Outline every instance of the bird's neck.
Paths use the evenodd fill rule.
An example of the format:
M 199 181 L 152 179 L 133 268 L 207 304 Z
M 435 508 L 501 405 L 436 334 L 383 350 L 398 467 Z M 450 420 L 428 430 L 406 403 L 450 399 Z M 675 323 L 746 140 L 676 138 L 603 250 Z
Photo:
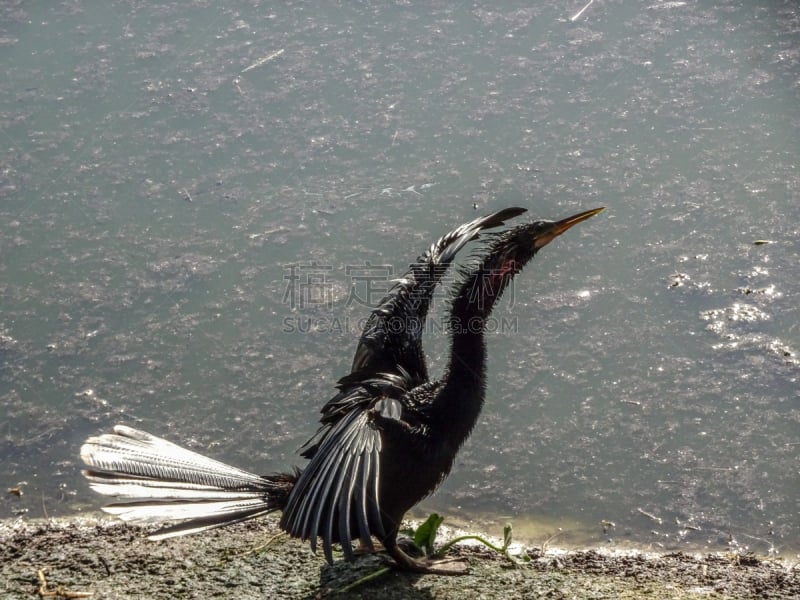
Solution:
M 483 405 L 485 396 L 486 351 L 484 336 L 485 328 L 494 306 L 519 268 L 513 263 L 493 265 L 487 261 L 466 278 L 454 299 L 450 318 L 451 334 L 451 351 L 443 387 L 435 402 L 435 410 L 441 424 L 452 432 L 450 439 L 460 446 L 473 429 Z
M 475 424 L 483 406 L 485 393 L 486 349 L 482 331 L 469 333 L 461 331 L 453 333 L 450 358 L 445 377 L 444 383 L 434 405 L 440 425 L 452 433 L 446 437 L 458 448 L 469 435 Z

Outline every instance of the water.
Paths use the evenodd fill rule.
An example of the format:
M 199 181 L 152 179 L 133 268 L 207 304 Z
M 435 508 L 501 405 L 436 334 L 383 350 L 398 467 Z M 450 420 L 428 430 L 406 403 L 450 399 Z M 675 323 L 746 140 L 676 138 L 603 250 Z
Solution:
M 525 205 L 533 216 L 556 218 L 603 204 L 609 209 L 548 247 L 521 276 L 495 315 L 509 326 L 490 336 L 489 395 L 484 413 L 453 474 L 421 508 L 498 529 L 509 518 L 518 532 L 537 543 L 562 529 L 557 543 L 635 545 L 657 549 L 745 549 L 787 556 L 799 548 L 798 488 L 800 221 L 800 13 L 792 2 L 596 2 L 572 22 L 584 3 L 481 3 L 426 6 L 338 5 L 222 6 L 183 2 L 4 5 L 0 22 L 2 166 L 0 174 L 0 395 L 5 417 L 0 424 L 0 490 L 22 485 L 23 496 L 2 495 L 0 517 L 64 515 L 99 507 L 79 475 L 78 447 L 84 438 L 125 421 L 260 473 L 302 463 L 294 452 L 314 432 L 316 414 L 350 364 L 359 322 L 369 311 L 352 293 L 369 301 L 431 241 L 454 225 L 504 206 Z M 448 344 L 434 332 L 426 338 L 433 373 L 440 373 Z M 443 302 L 438 302 L 430 323 L 441 323 Z

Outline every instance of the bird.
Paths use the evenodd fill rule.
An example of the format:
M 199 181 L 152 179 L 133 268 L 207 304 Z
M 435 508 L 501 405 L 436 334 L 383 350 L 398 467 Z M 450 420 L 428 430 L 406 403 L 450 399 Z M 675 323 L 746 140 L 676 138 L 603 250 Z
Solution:
M 116 425 L 112 432 L 88 438 L 79 451 L 86 468 L 83 472 L 94 492 L 122 499 L 103 508 L 124 520 L 179 520 L 149 535 L 155 540 L 226 526 L 281 510 L 280 527 L 293 537 L 308 541 L 314 552 L 320 542 L 327 562 L 333 564 L 333 544 L 339 544 L 346 561 L 355 560 L 354 540 L 366 551 L 377 552 L 375 539 L 398 569 L 420 573 L 457 574 L 428 557 L 412 558 L 397 539 L 404 514 L 437 488 L 450 472 L 457 454 L 477 423 L 486 395 L 486 358 L 485 327 L 494 307 L 512 280 L 542 248 L 569 229 L 602 211 L 604 207 L 584 211 L 558 221 L 538 220 L 498 231 L 485 232 L 526 211 L 514 206 L 471 221 L 440 237 L 396 283 L 369 316 L 355 351 L 351 372 L 337 381 L 338 393 L 322 407 L 319 429 L 299 451 L 309 463 L 290 472 L 257 475 L 204 456 L 149 433 L 124 425 Z M 422 347 L 422 333 L 434 291 L 461 248 L 480 235 L 483 244 L 459 270 L 448 318 L 450 350 L 442 378 L 431 381 Z

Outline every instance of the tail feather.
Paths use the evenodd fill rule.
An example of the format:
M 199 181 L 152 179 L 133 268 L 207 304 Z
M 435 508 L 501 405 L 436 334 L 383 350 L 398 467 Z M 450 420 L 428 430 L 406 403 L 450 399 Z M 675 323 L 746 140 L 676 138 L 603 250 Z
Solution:
M 169 520 L 182 520 L 182 522 L 162 528 L 148 537 L 152 540 L 159 540 L 186 535 L 250 520 L 273 512 L 276 508 L 271 508 L 261 499 L 254 498 L 249 501 L 244 500 L 209 502 L 190 502 L 180 503 L 172 502 L 161 504 L 151 502 L 147 503 L 132 502 L 106 505 L 104 511 L 126 521 Z
M 81 459 L 95 472 L 139 477 L 145 479 L 166 481 L 228 489 L 263 489 L 264 478 L 207 457 L 140 430 L 117 424 L 113 433 L 89 438 L 81 448 Z
M 271 476 L 259 476 L 204 456 L 142 431 L 117 424 L 113 433 L 89 438 L 81 449 L 81 458 L 89 468 L 83 472 L 93 490 L 103 495 L 118 497 L 124 501 L 105 506 L 104 510 L 125 520 L 182 520 L 182 522 L 160 530 L 150 537 L 159 539 L 192 533 L 251 519 L 284 508 L 297 474 L 278 474 Z
M 263 496 L 263 491 L 234 490 L 228 491 L 217 487 L 203 486 L 172 481 L 152 480 L 137 478 L 127 479 L 123 476 L 113 475 L 100 475 L 93 471 L 84 471 L 84 475 L 89 482 L 91 489 L 102 495 L 123 497 L 132 499 L 151 500 L 189 500 L 206 501 L 214 499 L 235 499 L 249 496 L 258 497 Z

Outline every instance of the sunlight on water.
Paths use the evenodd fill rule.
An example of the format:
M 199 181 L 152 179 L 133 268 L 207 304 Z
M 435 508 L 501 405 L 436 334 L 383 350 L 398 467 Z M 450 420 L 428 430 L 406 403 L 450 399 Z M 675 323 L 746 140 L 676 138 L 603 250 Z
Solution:
M 294 451 L 316 430 L 317 414 L 350 364 L 360 325 L 389 283 L 435 238 L 459 223 L 504 206 L 525 205 L 529 218 L 557 218 L 600 205 L 608 210 L 547 247 L 516 281 L 493 316 L 486 410 L 449 479 L 421 508 L 490 527 L 508 520 L 536 541 L 559 530 L 563 544 L 629 544 L 656 549 L 731 548 L 781 554 L 798 550 L 798 433 L 800 357 L 799 155 L 798 8 L 787 4 L 654 2 L 649 3 L 483 4 L 429 7 L 285 6 L 234 9 L 196 3 L 110 3 L 91 8 L 23 4 L 1 8 L 0 50 L 6 69 L 0 99 L 3 147 L 0 188 L 0 398 L 6 415 L 0 426 L 0 488 L 23 491 L 3 496 L 0 517 L 67 514 L 99 506 L 80 477 L 77 451 L 82 440 L 122 420 L 260 473 L 303 463 Z M 441 373 L 448 348 L 443 329 L 447 293 L 435 300 L 426 340 L 432 373 Z

